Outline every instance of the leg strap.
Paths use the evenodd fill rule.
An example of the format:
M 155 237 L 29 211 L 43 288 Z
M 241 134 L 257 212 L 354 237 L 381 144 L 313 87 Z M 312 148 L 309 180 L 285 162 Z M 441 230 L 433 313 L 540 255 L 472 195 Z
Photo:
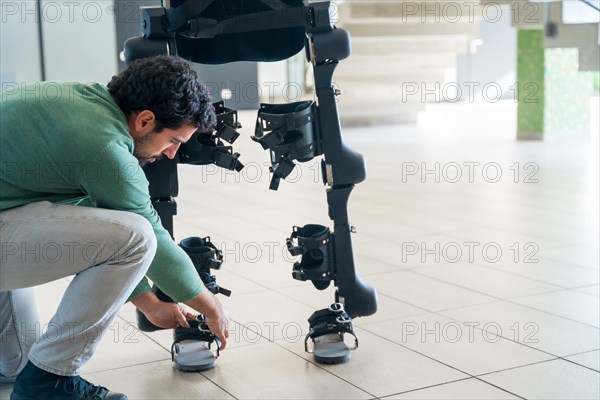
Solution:
M 207 342 L 210 350 L 212 342 L 216 343 L 217 348 L 216 350 L 217 358 L 219 354 L 220 341 L 210 330 L 205 322 L 205 318 L 204 315 L 200 314 L 193 320 L 187 320 L 190 326 L 189 328 L 179 327 L 174 330 L 174 341 L 171 348 L 172 358 L 174 362 L 174 354 L 175 346 L 182 341 L 187 340 L 194 340 Z
M 210 273 L 211 269 L 220 270 L 223 260 L 222 252 L 211 242 L 210 236 L 202 238 L 198 237 L 189 237 L 182 240 L 179 245 L 188 255 L 192 261 L 196 269 L 206 288 L 214 294 L 220 293 L 228 297 L 231 295 L 231 291 L 217 285 L 215 276 Z
M 314 353 L 308 349 L 308 339 L 315 339 L 321 336 L 329 334 L 340 334 L 347 333 L 353 336 L 355 340 L 354 347 L 348 350 L 354 350 L 358 348 L 358 339 L 354 333 L 352 324 L 352 320 L 345 311 L 343 305 L 340 303 L 333 303 L 329 308 L 315 311 L 308 320 L 310 327 L 309 331 L 305 338 L 305 351 L 309 353 Z
M 239 160 L 240 153 L 234 153 L 232 146 L 226 146 L 222 140 L 231 144 L 239 137 L 239 133 L 235 130 L 242 127 L 237 118 L 237 110 L 231 109 L 224 106 L 224 102 L 213 103 L 217 120 L 217 125 L 214 132 L 196 132 L 188 142 L 182 145 L 178 153 L 179 157 L 178 163 L 199 165 L 214 164 L 225 169 L 239 171 L 243 170 L 243 165 Z
M 303 281 L 310 280 L 318 289 L 322 290 L 328 287 L 331 280 L 335 279 L 335 256 L 333 235 L 328 227 L 315 224 L 309 224 L 302 227 L 294 226 L 291 235 L 286 241 L 286 245 L 288 250 L 292 256 L 302 255 L 301 261 L 293 264 L 292 278 Z
M 266 150 L 270 150 L 272 167 L 270 169 L 273 174 L 269 189 L 277 190 L 281 179 L 285 179 L 293 170 L 295 166 L 294 161 L 306 162 L 321 154 L 320 142 L 317 128 L 315 124 L 315 107 L 313 101 L 303 101 L 287 104 L 261 104 L 256 123 L 255 134 L 251 139 L 260 144 Z
M 216 358 L 219 358 L 219 348 L 221 344 L 218 338 L 211 332 L 206 323 L 204 315 L 200 314 L 193 320 L 188 320 L 190 328 L 179 327 L 174 330 L 174 339 L 171 350 L 172 361 L 176 363 L 177 368 L 184 371 L 201 371 L 215 367 Z M 216 343 L 216 355 L 211 352 L 211 344 Z

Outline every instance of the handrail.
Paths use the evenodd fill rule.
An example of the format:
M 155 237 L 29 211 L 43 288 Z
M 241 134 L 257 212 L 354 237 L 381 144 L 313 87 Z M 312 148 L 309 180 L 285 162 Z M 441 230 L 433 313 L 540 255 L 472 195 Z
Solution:
M 588 0 L 578 0 L 580 1 L 592 8 L 599 12 L 600 12 L 600 8 L 594 4 L 592 3 Z

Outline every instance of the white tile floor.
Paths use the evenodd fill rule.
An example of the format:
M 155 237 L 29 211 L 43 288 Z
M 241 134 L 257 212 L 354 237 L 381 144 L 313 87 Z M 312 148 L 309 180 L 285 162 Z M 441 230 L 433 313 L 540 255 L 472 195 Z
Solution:
M 347 365 L 324 366 L 315 363 L 304 353 L 302 339 L 307 330 L 306 318 L 316 309 L 326 307 L 333 299 L 332 288 L 319 293 L 311 285 L 290 279 L 291 264 L 282 244 L 294 225 L 317 223 L 328 225 L 324 187 L 318 182 L 318 162 L 302 164 L 292 182 L 283 182 L 278 192 L 268 191 L 267 155 L 243 137 L 236 146 L 247 166 L 241 176 L 209 167 L 181 167 L 179 213 L 176 219 L 176 236 L 209 235 L 224 249 L 226 260 L 217 282 L 233 291 L 233 297 L 222 299 L 233 320 L 230 347 L 223 352 L 216 369 L 202 373 L 181 373 L 170 362 L 170 331 L 143 334 L 135 329 L 133 307 L 126 305 L 84 374 L 92 381 L 129 394 L 130 399 L 509 399 L 599 399 L 600 373 L 598 225 L 598 135 L 562 134 L 548 135 L 543 142 L 517 142 L 514 138 L 514 103 L 491 105 L 432 106 L 417 125 L 411 125 L 344 129 L 347 142 L 367 156 L 369 179 L 357 186 L 350 200 L 350 215 L 359 232 L 353 237 L 357 264 L 362 277 L 379 290 L 379 313 L 354 321 L 361 345 Z M 68 281 L 63 280 L 38 288 L 42 315 L 48 319 Z M 254 114 L 243 112 L 242 117 L 246 139 L 252 132 Z M 9 397 L 10 385 L 0 388 L 0 398 Z M 433 173 L 423 174 L 439 165 L 439 183 Z M 475 166 L 470 183 L 468 165 Z M 458 171 L 463 178 L 453 184 Z

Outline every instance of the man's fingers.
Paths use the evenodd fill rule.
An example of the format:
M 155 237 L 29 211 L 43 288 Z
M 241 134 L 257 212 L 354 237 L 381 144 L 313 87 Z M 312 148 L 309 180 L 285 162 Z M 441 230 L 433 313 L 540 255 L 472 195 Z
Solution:
M 225 349 L 227 340 L 226 339 L 224 336 L 225 335 L 219 335 L 222 337 L 219 337 L 219 338 L 221 342 L 221 346 L 219 348 L 220 350 L 224 350 Z
M 183 311 L 180 307 L 177 307 L 177 309 L 175 315 L 179 325 L 183 327 L 188 328 L 190 327 L 187 321 Z
M 186 311 L 185 314 L 186 319 L 192 320 L 196 319 L 196 315 L 195 314 L 188 311 Z

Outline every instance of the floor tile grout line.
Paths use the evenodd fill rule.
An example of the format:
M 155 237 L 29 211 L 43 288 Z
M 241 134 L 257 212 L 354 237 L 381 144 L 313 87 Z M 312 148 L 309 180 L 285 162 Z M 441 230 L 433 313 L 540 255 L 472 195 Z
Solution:
M 327 369 L 322 367 L 319 363 L 312 361 L 296 353 L 289 349 L 274 341 L 273 343 L 280 348 L 297 357 L 313 365 L 321 370 L 326 372 L 345 382 L 363 392 L 374 398 L 379 398 L 375 395 L 344 378 Z
M 472 265 L 478 268 L 485 268 L 499 272 L 505 274 L 515 276 L 524 279 L 554 287 L 560 290 L 565 290 L 570 288 L 560 286 L 550 282 L 544 281 L 524 275 L 519 274 L 512 271 L 508 271 L 501 268 L 496 267 L 487 265 L 480 263 L 474 262 L 472 263 L 464 263 L 461 265 Z M 426 265 L 419 267 L 414 268 L 410 270 L 422 270 L 428 268 L 433 268 L 439 266 L 445 266 L 449 264 L 440 264 L 435 265 Z M 461 261 L 449 265 L 458 265 Z
M 518 303 L 518 302 L 511 301 L 510 299 L 503 299 L 503 301 L 505 301 L 509 303 L 527 308 L 553 316 L 559 318 L 572 322 L 589 327 L 597 329 L 600 329 L 600 327 L 570 318 L 556 314 L 543 310 L 530 306 Z
M 517 341 L 512 338 L 501 335 L 495 334 L 486 330 L 485 333 L 491 333 L 495 336 L 516 344 L 523 346 L 532 350 L 546 354 L 557 359 L 561 358 L 561 356 L 557 355 L 545 350 L 531 346 L 528 344 Z M 448 319 L 458 322 L 464 322 L 459 319 L 442 314 L 434 313 Z M 472 328 L 485 332 L 482 328 L 474 327 Z
M 545 256 L 543 257 L 552 261 L 567 264 L 571 267 L 573 267 L 589 271 L 593 271 L 598 272 L 598 268 L 587 267 L 580 264 L 573 263 L 569 261 L 561 260 L 554 258 L 550 256 Z M 563 246 L 566 247 L 570 247 L 568 246 Z
M 541 312 L 560 318 L 581 324 L 587 326 L 598 329 L 600 327 L 583 322 L 579 321 L 546 311 L 529 306 L 518 303 L 510 300 L 512 298 L 521 298 L 519 297 L 514 297 L 504 298 L 482 292 L 460 285 L 427 275 L 411 270 L 406 271 L 412 273 L 438 281 L 457 287 L 474 292 L 475 293 L 491 297 L 497 300 L 503 301 Z M 543 294 L 556 293 L 567 290 L 569 289 L 557 290 L 530 295 L 524 296 L 521 297 L 525 297 L 539 295 Z
M 458 368 L 436 359 L 421 352 L 394 341 L 381 335 L 377 333 L 364 328 L 356 327 L 359 329 L 364 330 L 386 341 L 395 345 L 403 348 L 409 351 L 419 355 L 437 363 L 445 366 L 451 369 L 468 376 L 469 377 L 475 377 L 475 375 L 469 373 Z
M 322 370 L 326 371 L 331 374 L 355 387 L 364 392 L 372 396 L 377 397 L 365 390 L 359 387 L 343 378 L 328 370 L 298 354 L 297 354 L 278 343 L 278 340 L 270 340 L 257 332 L 253 331 L 263 338 L 267 339 L 268 342 L 272 343 L 294 355 L 295 356 L 316 366 Z M 366 331 L 385 340 L 398 346 L 403 347 L 409 351 L 414 352 L 432 360 L 437 363 L 440 363 L 450 368 L 458 371 L 469 376 L 475 377 L 459 369 L 446 364 L 438 360 L 436 360 L 426 355 L 422 354 L 415 350 L 409 348 L 379 335 L 373 332 L 363 329 Z M 253 329 L 246 327 L 246 329 Z
M 554 239 L 552 239 L 541 237 L 536 237 L 537 235 L 521 231 L 517 231 L 509 230 L 504 229 L 495 224 L 484 224 L 479 228 L 468 228 L 456 230 L 445 231 L 444 235 L 452 237 L 456 232 L 460 233 L 471 230 L 486 229 L 491 229 L 499 231 L 507 234 L 525 236 L 529 236 L 533 239 L 540 242 L 547 242 L 543 247 L 547 250 L 559 249 L 562 247 L 568 247 L 578 245 L 579 241 L 566 243 L 562 242 L 558 242 Z M 461 237 L 457 237 L 457 239 L 468 240 Z
M 362 329 L 368 332 L 395 344 L 401 346 L 431 359 L 435 361 L 443 364 L 474 377 L 478 376 L 468 373 L 434 358 L 432 356 L 428 356 L 422 353 L 403 344 L 393 340 L 385 337 L 366 328 L 357 326 L 357 328 Z M 522 346 L 529 348 L 534 351 L 538 352 L 543 353 L 552 357 L 551 359 L 558 359 L 561 357 L 547 351 L 531 347 L 527 345 L 499 335 L 495 335 L 495 336 Z M 449 317 L 440 314 L 434 313 L 435 314 L 451 320 L 457 321 L 461 322 L 462 321 Z M 483 329 L 475 327 L 473 328 L 483 332 Z
M 390 397 L 404 394 L 411 393 L 436 387 L 447 385 L 459 382 L 468 381 L 473 379 L 481 382 L 487 385 L 492 386 L 500 390 L 510 394 L 516 397 L 521 399 L 525 399 L 525 398 L 509 391 L 496 385 L 483 381 L 479 379 L 475 376 L 469 377 L 460 379 L 427 386 L 421 388 L 413 389 L 407 391 L 390 394 L 382 397 L 381 400 L 385 400 L 385 399 Z
M 103 372 L 114 371 L 131 367 L 135 367 L 143 365 L 147 365 L 155 363 L 163 362 L 169 360 L 169 359 L 151 361 L 138 363 L 120 367 L 107 369 L 91 372 L 89 373 L 92 374 L 99 373 Z M 191 372 L 196 373 L 202 376 L 214 385 L 233 398 L 237 400 L 239 399 L 234 396 L 226 390 L 206 376 L 201 371 Z
M 550 286 L 556 287 L 558 291 L 563 290 L 576 290 L 582 288 L 594 286 L 598 285 L 598 283 L 594 283 L 575 287 L 566 287 L 557 285 L 554 283 L 540 280 L 526 275 L 522 275 L 511 271 L 507 271 L 501 268 L 496 267 L 483 264 L 479 262 L 468 263 L 483 268 L 492 269 L 502 273 L 515 276 Z M 417 267 L 402 267 L 396 266 L 390 263 L 374 259 L 370 257 L 361 255 L 360 257 L 367 258 L 373 261 L 391 266 L 396 268 L 396 270 L 379 272 L 366 275 L 364 276 L 377 276 L 385 274 L 389 274 L 401 271 L 407 271 L 416 272 L 428 268 L 433 268 L 441 265 L 441 263 L 431 265 L 427 264 Z M 576 268 L 586 270 L 594 270 L 594 269 L 572 265 Z M 453 283 L 442 279 L 434 278 L 434 279 L 451 284 Z M 431 277 L 430 275 L 420 274 L 421 276 Z M 483 292 L 477 292 L 490 296 L 492 296 Z M 467 287 L 459 286 L 471 290 L 473 290 Z M 584 293 L 593 296 L 595 296 L 588 293 Z M 541 292 L 542 295 L 545 292 Z
M 89 371 L 86 371 L 86 375 L 93 375 L 93 374 L 109 372 L 116 371 L 128 368 L 135 367 L 157 363 L 160 363 L 171 359 L 169 358 L 164 358 L 166 359 L 161 359 L 149 361 L 144 361 L 126 365 L 121 366 L 102 369 L 97 370 L 88 372 Z
M 479 378 L 484 377 L 488 375 L 517 369 L 535 365 L 552 362 L 558 360 L 562 359 L 561 358 L 557 356 L 557 357 L 552 359 L 539 361 L 512 367 L 502 369 L 490 372 L 487 372 L 482 374 L 478 374 L 474 377 Z M 487 381 L 484 382 L 488 383 Z
M 501 387 L 491 382 L 483 381 L 476 376 L 473 378 L 481 382 L 492 386 L 497 388 L 498 389 L 508 393 L 518 398 L 525 400 L 527 398 L 522 396 L 507 389 Z
M 600 281 L 599 283 L 583 285 L 574 287 L 567 288 L 570 290 L 577 290 L 594 287 L 594 286 L 598 286 L 600 285 Z
M 586 288 L 584 287 L 580 287 L 576 288 L 567 288 L 566 290 L 582 294 L 586 294 L 590 296 L 592 296 L 598 299 L 600 298 L 600 296 L 598 296 L 594 294 L 588 293 L 578 289 Z M 588 286 L 588 287 L 595 286 L 597 285 L 590 285 L 592 286 Z
M 257 334 L 259 336 L 267 341 L 263 343 L 271 343 L 297 357 L 314 365 L 321 370 L 325 371 L 330 374 L 343 381 L 358 389 L 367 394 L 376 398 L 378 397 L 354 384 L 326 369 L 322 367 L 316 363 L 314 363 L 299 355 L 290 350 L 278 343 L 279 340 L 270 339 L 266 337 L 260 333 L 253 330 L 242 323 L 238 322 L 241 325 Z
M 558 357 L 558 359 L 574 364 L 579 366 L 590 370 L 597 373 L 600 373 L 600 370 L 598 370 L 583 364 L 582 363 L 567 359 L 567 358 L 563 356 L 564 357 Z M 570 357 L 569 355 L 568 357 Z
M 521 215 L 516 215 L 500 211 L 496 211 L 497 214 L 501 214 L 507 217 L 512 217 L 519 218 L 532 223 L 543 223 L 546 222 L 542 219 L 540 220 L 536 218 L 531 218 L 529 214 Z M 562 216 L 567 217 L 571 220 L 573 216 L 577 216 L 577 214 L 573 214 L 568 212 L 558 211 L 558 213 L 564 215 Z M 563 223 L 561 227 L 573 227 Z M 556 213 L 547 209 L 544 211 L 549 211 L 549 213 Z M 486 211 L 483 208 L 482 211 Z M 447 218 L 453 218 L 452 216 Z M 457 217 L 456 220 L 460 220 Z M 511 202 L 510 204 L 515 204 Z
M 238 397 L 235 396 L 227 390 L 220 385 L 204 374 L 204 371 L 198 371 L 198 373 L 210 382 L 226 393 L 233 398 L 233 399 L 238 400 Z
M 517 341 L 512 338 L 501 335 L 497 335 L 492 332 L 486 330 L 485 332 L 494 334 L 495 336 L 499 337 L 516 344 L 524 346 L 536 351 L 544 353 L 557 358 L 562 358 L 561 356 L 542 349 L 531 346 L 528 344 Z M 460 319 L 444 314 L 442 313 L 450 310 L 442 310 L 437 312 L 432 313 L 454 321 L 459 322 L 465 322 Z M 475 326 L 474 328 L 483 332 L 484 330 Z M 596 350 L 590 350 L 580 353 L 580 354 L 592 351 Z M 517 303 L 513 303 L 516 305 L 526 307 Z M 576 321 L 570 321 L 574 322 L 582 324 Z M 535 311 L 544 312 L 539 310 Z M 482 303 L 485 304 L 490 304 L 488 303 Z M 504 299 L 500 301 L 505 301 Z
M 455 380 L 445 382 L 437 383 L 439 384 L 430 385 L 405 391 L 403 391 L 382 396 L 379 398 L 382 400 L 388 399 L 389 397 L 418 391 L 446 385 L 458 382 L 465 381 L 472 379 L 474 379 L 474 377 L 465 377 L 467 378 L 463 378 Z
M 575 356 L 589 353 L 597 351 L 600 351 L 600 348 L 596 349 L 581 352 L 568 355 L 562 357 L 571 357 Z
M 521 216 L 521 215 L 517 216 L 509 214 L 499 212 L 496 214 L 502 214 L 508 218 L 512 217 L 517 218 L 520 220 L 524 220 L 532 224 L 543 224 L 546 222 L 543 220 L 537 220 Z M 503 229 L 501 229 L 496 225 L 486 223 L 481 225 L 483 226 L 501 230 L 505 232 L 510 232 Z M 575 229 L 573 225 L 562 223 L 560 228 Z M 455 221 L 463 221 L 459 218 L 451 215 L 446 217 Z M 567 244 L 565 245 L 559 245 L 555 247 L 562 247 L 571 246 L 574 244 Z M 527 234 L 526 232 L 522 231 L 514 231 L 521 234 Z M 481 210 L 484 211 L 486 210 Z
M 513 339 L 492 333 L 492 334 L 495 336 L 514 343 L 551 356 L 557 358 L 561 357 L 545 350 L 539 349 L 517 341 Z M 460 322 L 464 322 L 459 319 L 444 314 L 442 313 L 446 311 L 460 309 L 465 307 L 458 307 L 458 308 L 436 311 L 429 311 L 424 314 L 416 314 L 411 317 L 415 317 L 422 316 L 428 314 L 433 314 L 453 321 Z M 379 335 L 368 329 L 365 329 L 365 326 L 369 328 L 369 324 L 361 324 L 359 327 L 357 324 L 357 328 L 360 328 L 383 338 L 383 336 Z M 385 322 L 405 319 L 412 316 L 405 316 L 397 318 L 385 320 L 387 321 Z M 393 340 L 385 338 L 387 340 L 402 346 L 405 347 L 404 345 Z M 474 305 L 473 306 L 488 304 L 493 302 L 487 302 Z M 472 327 L 478 330 L 484 332 L 484 330 L 477 327 Z M 369 323 L 372 325 L 382 321 Z M 490 333 L 487 329 L 485 332 Z M 405 303 L 410 305 L 410 303 Z M 414 306 L 420 308 L 422 307 Z M 388 296 L 392 298 L 394 297 Z
M 474 264 L 481 267 L 493 269 L 504 273 L 516 276 L 530 280 L 536 282 L 564 289 L 572 289 L 564 286 L 557 285 L 554 283 L 530 277 L 530 276 L 518 274 L 513 271 L 507 271 L 501 268 L 485 265 L 477 262 L 472 264 Z M 576 266 L 575 267 L 579 269 L 589 270 L 591 269 Z M 594 283 L 589 285 L 595 285 Z

